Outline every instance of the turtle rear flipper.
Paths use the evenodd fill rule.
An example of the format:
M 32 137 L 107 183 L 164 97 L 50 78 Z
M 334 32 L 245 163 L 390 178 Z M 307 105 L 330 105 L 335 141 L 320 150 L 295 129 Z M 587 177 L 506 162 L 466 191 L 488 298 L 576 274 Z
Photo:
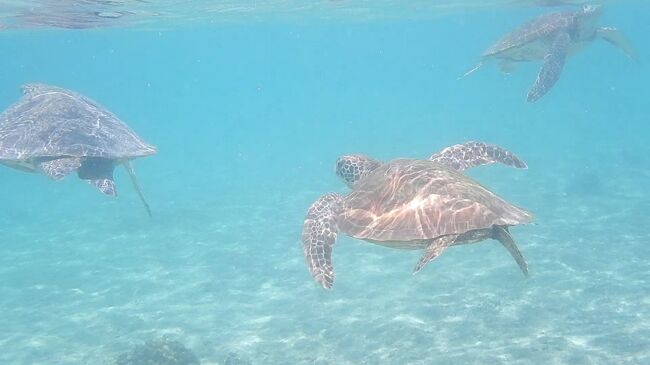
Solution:
M 526 261 L 521 252 L 508 231 L 504 226 L 494 226 L 492 233 L 492 238 L 500 242 L 508 251 L 511 255 L 516 261 L 521 270 L 525 276 L 528 276 L 528 266 Z
M 481 61 L 469 69 L 461 76 L 457 78 L 459 80 L 464 78 L 468 76 L 473 73 L 479 69 L 483 66 L 483 61 Z
M 86 181 L 104 194 L 112 197 L 116 197 L 117 195 L 115 183 L 112 179 L 90 179 Z
M 413 275 L 419 272 L 426 264 L 435 259 L 448 247 L 454 244 L 459 235 L 448 235 L 446 236 L 438 237 L 428 246 L 416 265 L 413 271 Z
M 559 79 L 561 73 L 565 63 L 568 48 L 571 42 L 570 35 L 566 32 L 560 32 L 555 37 L 548 53 L 544 58 L 544 62 L 535 82 L 533 86 L 530 90 L 527 96 L 527 102 L 535 102 L 549 91 Z
M 636 51 L 629 40 L 624 35 L 624 34 L 614 27 L 601 27 L 596 30 L 596 34 L 601 38 L 620 49 L 622 51 L 629 57 L 636 60 L 637 58 Z
M 323 288 L 328 289 L 332 287 L 334 280 L 334 273 L 331 259 L 332 249 L 337 237 L 338 231 L 338 227 L 336 221 L 336 213 L 342 198 L 337 194 L 331 193 L 323 196 L 311 205 L 308 211 L 303 227 L 302 240 L 304 253 L 309 270 L 312 276 Z
M 81 162 L 79 158 L 59 158 L 61 159 L 56 159 L 42 162 L 38 163 L 38 169 L 44 174 L 53 180 L 60 180 L 72 172 L 76 170 L 81 166 Z
M 137 193 L 147 212 L 150 218 L 152 216 L 151 210 L 138 183 L 136 175 L 131 163 L 127 160 L 124 164 L 124 165 L 129 175 L 133 185 Z
M 499 146 L 483 142 L 469 141 L 465 143 L 453 145 L 443 149 L 429 157 L 429 160 L 440 163 L 457 171 L 463 171 L 468 168 L 487 164 L 500 163 L 510 167 L 526 169 L 527 165 L 513 153 Z
M 500 69 L 502 73 L 509 74 L 513 73 L 516 69 L 517 64 L 513 61 L 509 60 L 501 60 L 501 62 L 499 62 L 499 69 Z
M 92 157 L 93 158 L 86 158 L 81 164 L 77 171 L 79 179 L 87 180 L 92 185 L 99 189 L 103 193 L 110 196 L 117 196 L 115 183 L 113 179 L 114 161 L 109 159 Z

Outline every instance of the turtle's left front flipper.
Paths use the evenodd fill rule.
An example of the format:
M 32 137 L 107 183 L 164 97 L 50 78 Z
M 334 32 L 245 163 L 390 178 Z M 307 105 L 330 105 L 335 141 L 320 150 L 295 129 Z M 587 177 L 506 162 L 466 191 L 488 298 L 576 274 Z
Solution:
M 336 212 L 338 211 L 341 198 L 338 194 L 331 193 L 323 196 L 311 205 L 309 209 L 304 223 L 302 237 L 303 249 L 307 265 L 312 276 L 323 288 L 328 289 L 332 287 L 334 280 L 334 272 L 331 259 L 332 249 L 335 243 L 338 232 L 338 228 L 336 220 Z
M 527 102 L 535 102 L 550 90 L 558 80 L 564 66 L 567 54 L 568 48 L 572 40 L 567 32 L 560 32 L 555 37 L 548 53 L 544 58 L 544 62 L 535 82 L 533 86 L 530 90 L 527 96 Z
M 469 141 L 462 144 L 458 144 L 447 147 L 429 157 L 429 160 L 440 163 L 457 171 L 463 171 L 468 168 L 484 165 L 497 163 L 516 168 L 527 169 L 527 164 L 513 153 L 500 146 L 483 142 L 473 141 Z
M 618 30 L 614 27 L 602 27 L 596 30 L 596 34 L 601 38 L 620 49 L 629 57 L 636 60 L 637 58 L 636 52 L 630 41 Z

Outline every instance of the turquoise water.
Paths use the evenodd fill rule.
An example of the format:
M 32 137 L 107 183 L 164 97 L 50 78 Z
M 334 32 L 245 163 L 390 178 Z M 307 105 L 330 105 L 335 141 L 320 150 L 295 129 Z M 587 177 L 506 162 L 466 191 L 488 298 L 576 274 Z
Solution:
M 492 64 L 461 80 L 456 79 L 477 62 L 482 51 L 499 36 L 537 14 L 553 10 L 526 2 L 467 2 L 465 6 L 401 8 L 388 0 L 361 10 L 343 0 L 302 8 L 292 3 L 223 2 L 231 11 L 209 11 L 167 1 L 157 9 L 141 2 L 121 2 L 120 11 L 132 6 L 136 14 L 103 21 L 97 28 L 69 29 L 21 23 L 18 1 L 1 16 L 13 22 L 0 36 L 1 110 L 20 99 L 20 84 L 38 81 L 72 89 L 93 98 L 118 115 L 160 152 L 133 163 L 154 215 L 148 219 L 122 168 L 116 174 L 119 197 L 108 199 L 74 176 L 55 183 L 44 177 L 1 167 L 0 260 L 0 364 L 111 364 L 116 356 L 147 340 L 164 337 L 180 341 L 205 364 L 224 364 L 229 352 L 255 364 L 650 364 L 650 160 L 648 107 L 650 11 L 645 3 L 619 1 L 608 4 L 600 23 L 619 27 L 637 48 L 637 62 L 600 40 L 569 59 L 558 84 L 536 104 L 525 103 L 525 94 L 535 78 L 539 64 L 523 65 L 513 75 L 504 75 Z M 528 162 L 528 171 L 492 165 L 466 172 L 504 198 L 535 213 L 536 223 L 511 229 L 530 266 L 530 278 L 524 278 L 506 251 L 493 241 L 451 248 L 416 276 L 410 274 L 421 253 L 390 249 L 340 236 L 332 255 L 337 276 L 334 290 L 324 291 L 313 282 L 304 262 L 300 240 L 305 211 L 322 193 L 347 190 L 332 171 L 338 155 L 361 152 L 383 160 L 399 157 L 426 157 L 445 146 L 476 139 L 504 146 Z

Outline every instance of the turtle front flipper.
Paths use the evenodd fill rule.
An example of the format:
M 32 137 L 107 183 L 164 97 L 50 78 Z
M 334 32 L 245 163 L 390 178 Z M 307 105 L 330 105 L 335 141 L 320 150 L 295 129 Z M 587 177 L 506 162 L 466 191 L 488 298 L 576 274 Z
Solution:
M 62 158 L 51 160 L 44 161 L 37 163 L 38 169 L 44 174 L 53 180 L 60 180 L 72 172 L 76 170 L 81 166 L 81 162 L 79 158 L 74 158 Z
M 494 226 L 492 233 L 492 238 L 500 242 L 508 251 L 511 255 L 516 261 L 521 270 L 525 276 L 528 276 L 528 266 L 526 261 L 521 252 L 508 231 L 505 226 Z
M 544 58 L 544 62 L 533 86 L 528 93 L 527 98 L 527 102 L 535 102 L 550 90 L 558 80 L 564 66 L 567 54 L 568 48 L 571 42 L 571 38 L 569 34 L 565 32 L 560 32 L 555 37 L 548 53 Z
M 336 174 L 344 180 L 348 187 L 352 188 L 357 181 L 364 177 L 381 165 L 380 162 L 368 157 L 361 155 L 346 155 L 338 158 L 336 164 Z
M 457 171 L 463 171 L 468 168 L 495 163 L 500 163 L 510 167 L 526 169 L 527 165 L 513 153 L 499 146 L 482 142 L 472 141 L 464 143 L 450 146 L 430 156 L 429 160 L 440 163 Z
M 448 247 L 454 244 L 459 235 L 445 235 L 437 238 L 433 240 L 425 250 L 415 267 L 412 274 L 414 275 L 420 271 L 426 264 L 435 259 Z
M 596 34 L 601 38 L 620 49 L 629 57 L 636 60 L 636 51 L 629 40 L 619 30 L 614 27 L 602 27 L 596 30 Z
M 81 164 L 77 171 L 79 179 L 87 180 L 92 185 L 99 189 L 103 193 L 110 196 L 117 196 L 115 184 L 113 178 L 113 173 L 115 164 L 113 160 L 102 158 L 93 157 L 91 158 L 86 158 Z
M 333 193 L 329 193 L 320 198 L 310 206 L 303 227 L 302 240 L 304 253 L 309 270 L 313 278 L 322 286 L 328 290 L 332 287 L 334 280 L 334 273 L 331 259 L 332 249 L 337 237 L 338 231 L 338 227 L 336 217 L 342 199 L 340 195 Z

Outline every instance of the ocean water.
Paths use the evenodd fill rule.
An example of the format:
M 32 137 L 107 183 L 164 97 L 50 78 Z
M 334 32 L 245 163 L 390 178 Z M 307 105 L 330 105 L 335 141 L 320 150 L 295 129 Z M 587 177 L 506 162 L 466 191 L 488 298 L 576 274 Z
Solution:
M 600 24 L 617 26 L 637 49 L 636 61 L 601 40 L 569 58 L 561 78 L 551 92 L 534 104 L 524 101 L 540 63 L 523 65 L 507 76 L 490 64 L 464 79 L 458 79 L 498 37 L 532 17 L 555 9 L 524 1 L 411 2 L 277 1 L 184 2 L 167 0 L 156 4 L 138 1 L 94 2 L 5 2 L 0 8 L 5 29 L 0 32 L 0 110 L 19 100 L 22 83 L 43 82 L 75 90 L 103 104 L 160 151 L 133 163 L 154 215 L 148 218 L 121 167 L 116 170 L 118 198 L 107 198 L 73 175 L 59 182 L 3 167 L 0 171 L 0 364 L 114 364 L 116 357 L 149 340 L 164 338 L 181 342 L 205 364 L 235 364 L 232 353 L 244 364 L 650 364 L 650 134 L 648 110 L 650 8 L 642 1 L 608 1 Z M 492 165 L 471 169 L 466 173 L 511 202 L 534 213 L 536 223 L 511 229 L 531 268 L 525 279 L 508 253 L 495 240 L 451 248 L 415 276 L 410 274 L 421 253 L 382 247 L 340 235 L 332 255 L 337 277 L 333 291 L 322 290 L 309 276 L 299 241 L 306 210 L 322 193 L 348 191 L 334 173 L 334 161 L 342 154 L 363 153 L 384 160 L 400 157 L 424 158 L 448 145 L 475 139 L 505 146 L 528 163 L 527 171 Z

